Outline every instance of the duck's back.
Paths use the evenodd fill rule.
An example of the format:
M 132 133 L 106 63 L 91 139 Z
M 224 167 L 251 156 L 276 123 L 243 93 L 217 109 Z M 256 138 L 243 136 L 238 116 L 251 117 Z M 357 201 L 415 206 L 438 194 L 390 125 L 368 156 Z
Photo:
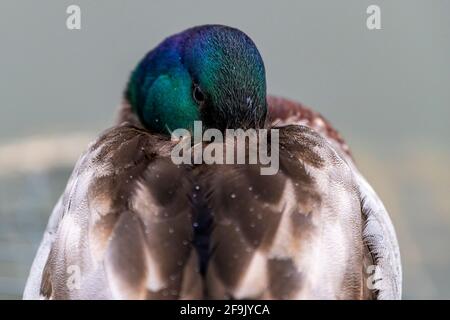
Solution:
M 396 298 L 400 296 L 401 274 L 397 243 L 388 215 L 378 198 L 357 171 L 342 139 L 322 118 L 312 117 L 301 105 L 269 97 L 269 106 L 273 121 L 280 133 L 280 171 L 274 175 L 260 175 L 260 165 L 213 165 L 192 167 L 173 165 L 169 154 L 174 143 L 162 136 L 151 135 L 137 127 L 139 123 L 120 125 L 106 132 L 91 146 L 77 164 L 66 189 L 53 213 L 27 283 L 24 298 L 68 299 L 100 298 L 104 299 L 189 298 L 271 298 L 275 299 L 322 298 L 335 299 Z M 384 273 L 383 279 L 373 288 L 367 286 L 369 264 L 380 267 Z M 310 128 L 319 125 L 326 130 L 320 134 Z M 134 122 L 129 113 L 123 112 L 127 121 Z
M 362 224 L 360 204 L 350 169 L 346 164 L 321 136 L 305 126 L 288 126 L 280 129 L 280 168 L 276 175 L 260 175 L 260 165 L 222 165 L 210 166 L 205 170 L 202 187 L 206 189 L 214 224 L 211 234 L 210 245 L 213 249 L 209 260 L 206 278 L 207 291 L 212 298 L 228 297 L 238 299 L 363 299 L 363 255 Z

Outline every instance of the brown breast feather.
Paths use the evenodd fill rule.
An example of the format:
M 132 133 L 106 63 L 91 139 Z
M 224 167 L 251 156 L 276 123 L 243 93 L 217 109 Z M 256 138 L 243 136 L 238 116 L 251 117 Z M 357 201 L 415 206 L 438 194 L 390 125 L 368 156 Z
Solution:
M 267 99 L 269 111 L 269 122 L 273 126 L 282 126 L 292 124 L 299 124 L 307 126 L 313 129 L 324 136 L 336 145 L 346 154 L 351 157 L 350 149 L 338 131 L 332 126 L 330 122 L 323 117 L 320 113 L 316 112 L 302 104 L 288 99 L 274 96 L 268 96 Z

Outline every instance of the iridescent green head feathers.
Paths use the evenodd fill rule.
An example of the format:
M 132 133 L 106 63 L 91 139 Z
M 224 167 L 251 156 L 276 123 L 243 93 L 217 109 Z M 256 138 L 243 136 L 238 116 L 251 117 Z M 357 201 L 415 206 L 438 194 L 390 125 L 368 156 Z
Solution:
M 219 25 L 207 25 L 192 28 L 168 38 L 146 55 L 133 72 L 124 95 L 142 122 L 150 131 L 165 133 L 181 128 L 192 129 L 194 120 L 202 120 L 205 126 L 222 130 L 229 128 L 258 128 L 264 125 L 267 110 L 266 101 L 266 85 L 264 64 L 256 47 L 249 37 L 237 29 Z

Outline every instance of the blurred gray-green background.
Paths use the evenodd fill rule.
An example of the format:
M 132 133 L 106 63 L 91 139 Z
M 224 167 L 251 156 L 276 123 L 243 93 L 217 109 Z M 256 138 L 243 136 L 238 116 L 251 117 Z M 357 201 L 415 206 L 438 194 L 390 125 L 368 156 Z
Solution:
M 238 27 L 251 36 L 258 46 L 265 61 L 269 92 L 299 100 L 319 111 L 335 124 L 348 142 L 362 171 L 380 195 L 390 212 L 399 236 L 404 269 L 404 298 L 450 299 L 450 55 L 450 1 L 387 0 L 299 1 L 99 1 L 33 1 L 1 0 L 0 8 L 0 298 L 20 298 L 32 260 L 51 210 L 64 186 L 76 159 L 88 142 L 112 123 L 129 73 L 141 57 L 165 37 L 193 25 L 217 23 Z M 71 4 L 80 5 L 82 14 L 82 30 L 69 31 L 66 27 L 66 7 Z M 382 30 L 369 31 L 366 27 L 366 9 L 371 3 L 381 6 Z

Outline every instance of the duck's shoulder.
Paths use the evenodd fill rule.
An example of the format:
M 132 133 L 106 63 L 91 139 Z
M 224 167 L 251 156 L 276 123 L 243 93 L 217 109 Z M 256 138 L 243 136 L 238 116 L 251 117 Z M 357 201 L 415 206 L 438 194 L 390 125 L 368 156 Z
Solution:
M 350 149 L 342 136 L 326 118 L 319 113 L 299 102 L 280 97 L 268 95 L 267 99 L 268 105 L 268 116 L 270 125 L 274 126 L 299 125 L 307 126 L 317 132 L 330 141 L 331 144 L 340 152 L 351 158 L 351 154 Z
M 183 243 L 190 241 L 191 211 L 187 195 L 191 190 L 187 168 L 172 164 L 169 154 L 172 143 L 165 137 L 154 135 L 128 124 L 124 124 L 107 130 L 90 145 L 77 163 L 58 207 L 54 212 L 56 222 L 47 230 L 49 240 L 42 244 L 46 247 L 39 261 L 45 261 L 45 266 L 33 264 L 32 271 L 43 268 L 42 274 L 32 277 L 41 281 L 34 281 L 28 298 L 37 298 L 37 294 L 45 298 L 65 299 L 70 298 L 133 298 L 162 297 L 165 289 L 175 291 L 182 296 L 182 282 L 170 282 L 170 276 L 182 277 L 184 268 L 189 264 L 190 268 L 195 260 L 189 262 L 191 248 Z M 66 285 L 73 276 L 71 266 L 76 266 L 82 277 L 75 291 Z M 148 275 L 149 264 L 154 264 L 154 273 Z M 174 255 L 178 257 L 179 264 L 173 262 Z
M 280 151 L 280 160 L 286 174 L 295 181 L 299 181 L 298 168 L 304 168 L 308 178 L 303 180 L 316 182 L 310 185 L 310 190 L 316 190 L 323 207 L 333 208 L 342 218 L 343 208 L 352 202 L 354 206 L 352 212 L 361 218 L 360 226 L 362 230 L 363 256 L 363 278 L 365 284 L 375 279 L 371 285 L 364 285 L 363 298 L 380 299 L 401 299 L 402 274 L 400 254 L 397 238 L 389 214 L 379 197 L 357 168 L 350 154 L 346 145 L 332 128 L 322 131 L 315 126 L 314 116 L 309 115 L 310 111 L 295 103 L 287 101 L 281 108 L 273 114 L 284 120 L 280 127 L 280 145 L 285 148 L 284 155 Z M 324 201 L 328 201 L 328 205 L 323 206 Z M 357 225 L 354 221 L 349 225 Z M 293 110 L 297 110 L 297 116 Z

